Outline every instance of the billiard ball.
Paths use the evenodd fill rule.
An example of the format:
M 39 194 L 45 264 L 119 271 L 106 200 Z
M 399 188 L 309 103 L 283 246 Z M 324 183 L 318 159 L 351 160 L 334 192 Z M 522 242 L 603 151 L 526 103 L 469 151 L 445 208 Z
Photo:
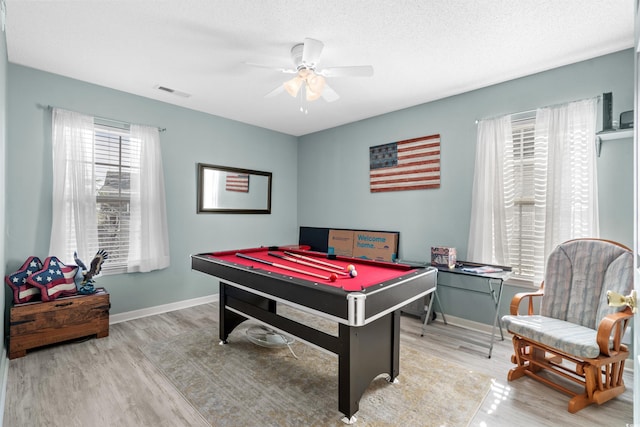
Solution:
M 349 264 L 346 268 L 347 271 L 350 272 L 353 270 L 355 270 L 355 266 L 351 264 Z
M 353 278 L 355 278 L 357 275 L 357 270 L 355 270 L 355 268 L 349 271 L 349 275 Z
M 331 276 L 330 274 L 329 278 L 331 282 L 335 282 L 337 279 L 337 275 L 335 273 L 331 273 Z

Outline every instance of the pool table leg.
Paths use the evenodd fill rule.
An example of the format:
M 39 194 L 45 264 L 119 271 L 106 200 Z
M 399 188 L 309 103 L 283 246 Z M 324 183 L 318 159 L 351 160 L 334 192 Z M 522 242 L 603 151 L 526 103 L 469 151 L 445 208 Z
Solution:
M 276 313 L 276 302 L 267 298 L 262 297 L 237 288 L 220 281 L 219 295 L 220 293 L 219 320 L 219 338 L 221 344 L 226 344 L 228 337 L 234 329 L 248 318 L 225 308 L 228 306 L 233 306 L 233 300 L 237 300 L 257 306 L 272 313 Z
M 394 383 L 399 373 L 399 345 L 400 323 L 400 311 L 396 310 L 364 326 L 358 327 L 351 327 L 341 324 L 339 326 L 339 338 L 341 342 L 341 350 L 339 354 L 339 409 L 345 416 L 344 423 L 351 423 L 355 420 L 353 416 L 358 411 L 360 398 L 375 377 L 384 373 L 388 374 L 388 381 Z

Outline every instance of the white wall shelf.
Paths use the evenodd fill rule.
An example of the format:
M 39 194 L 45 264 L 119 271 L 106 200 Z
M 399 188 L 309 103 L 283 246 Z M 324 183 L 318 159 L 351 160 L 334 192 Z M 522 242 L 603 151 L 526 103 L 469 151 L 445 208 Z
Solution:
M 608 140 L 626 138 L 633 138 L 633 128 L 629 128 L 627 129 L 623 129 L 603 131 L 597 133 L 598 138 L 602 140 Z
M 627 128 L 629 129 L 624 129 L 601 131 L 596 134 L 597 138 L 596 147 L 598 158 L 600 155 L 601 149 L 601 145 L 602 141 L 613 140 L 628 138 L 633 138 L 633 128 Z

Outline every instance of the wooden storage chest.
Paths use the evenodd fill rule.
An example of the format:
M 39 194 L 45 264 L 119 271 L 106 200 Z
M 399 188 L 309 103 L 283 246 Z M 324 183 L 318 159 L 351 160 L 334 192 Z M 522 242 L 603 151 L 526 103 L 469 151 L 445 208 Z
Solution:
M 43 346 L 94 335 L 98 338 L 109 336 L 109 312 L 110 306 L 109 295 L 104 288 L 98 288 L 96 293 L 89 295 L 79 295 L 59 298 L 53 301 L 45 302 L 37 302 L 14 305 L 9 308 L 8 357 L 12 359 L 25 356 L 28 350 Z

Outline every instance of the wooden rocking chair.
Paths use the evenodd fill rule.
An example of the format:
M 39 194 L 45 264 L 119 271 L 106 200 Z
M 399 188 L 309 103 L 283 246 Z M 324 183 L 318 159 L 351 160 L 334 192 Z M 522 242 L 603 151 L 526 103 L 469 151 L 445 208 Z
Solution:
M 508 331 L 513 334 L 514 354 L 511 359 L 516 366 L 509 371 L 507 380 L 512 381 L 526 375 L 571 396 L 567 411 L 574 413 L 593 403 L 601 404 L 623 393 L 625 389 L 623 378 L 624 364 L 629 355 L 628 349 L 621 341 L 635 310 L 635 294 L 633 298 L 616 298 L 634 307 L 613 307 L 608 304 L 608 290 L 625 296 L 633 291 L 633 263 L 632 252 L 629 248 L 614 242 L 596 239 L 577 239 L 560 244 L 550 255 L 547 262 L 544 280 L 538 291 L 514 295 L 510 308 L 511 315 L 504 316 L 502 320 Z M 527 315 L 519 315 L 519 308 L 523 300 L 527 301 Z M 534 314 L 534 301 L 540 302 L 539 315 Z M 571 382 L 579 384 L 579 388 L 571 386 Z

